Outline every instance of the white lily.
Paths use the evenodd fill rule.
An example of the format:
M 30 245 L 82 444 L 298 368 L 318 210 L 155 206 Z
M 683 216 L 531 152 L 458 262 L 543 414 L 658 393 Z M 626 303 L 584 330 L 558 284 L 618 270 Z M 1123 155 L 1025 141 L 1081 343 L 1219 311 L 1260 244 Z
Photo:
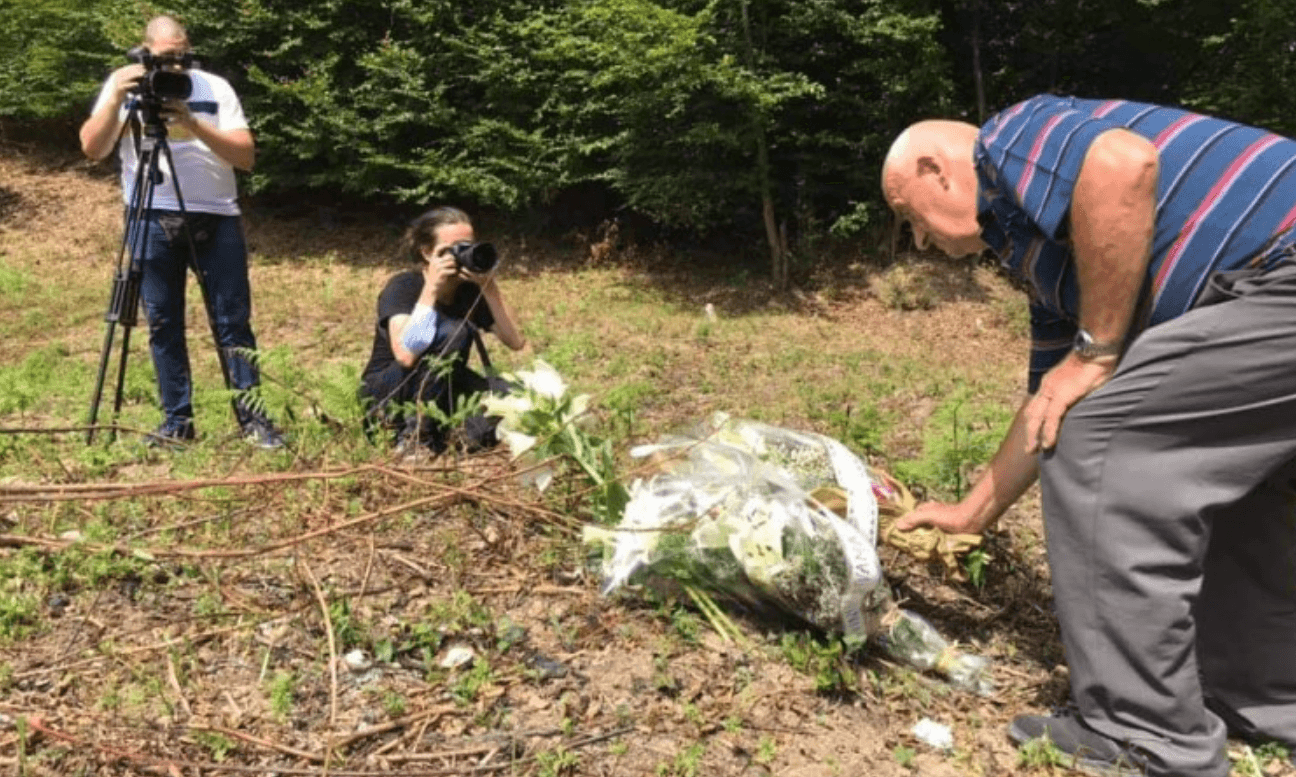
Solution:
M 536 359 L 534 363 L 534 369 L 529 371 L 518 371 L 518 375 L 525 387 L 539 395 L 555 400 L 559 399 L 566 393 L 567 387 L 559 373 L 550 365 L 541 359 Z

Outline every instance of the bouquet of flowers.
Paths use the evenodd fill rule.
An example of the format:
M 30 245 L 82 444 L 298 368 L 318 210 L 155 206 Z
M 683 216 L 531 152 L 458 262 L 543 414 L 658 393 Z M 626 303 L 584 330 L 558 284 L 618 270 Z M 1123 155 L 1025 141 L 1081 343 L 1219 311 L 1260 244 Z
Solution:
M 632 582 L 671 583 L 683 587 L 722 635 L 731 638 L 738 633 L 714 600 L 732 601 L 758 612 L 788 614 L 830 633 L 839 634 L 854 649 L 873 637 L 891 656 L 923 670 L 934 670 L 967 690 L 989 692 L 985 659 L 958 651 L 921 617 L 897 607 L 883 578 L 876 552 L 879 495 L 888 483 L 871 476 L 869 468 L 843 445 L 827 437 L 729 417 L 721 412 L 698 429 L 632 450 L 632 456 L 655 460 L 658 472 L 632 482 L 622 520 L 614 530 L 590 525 L 585 531 L 586 541 L 603 549 L 604 594 Z M 845 509 L 840 516 L 813 495 L 825 488 L 845 495 Z

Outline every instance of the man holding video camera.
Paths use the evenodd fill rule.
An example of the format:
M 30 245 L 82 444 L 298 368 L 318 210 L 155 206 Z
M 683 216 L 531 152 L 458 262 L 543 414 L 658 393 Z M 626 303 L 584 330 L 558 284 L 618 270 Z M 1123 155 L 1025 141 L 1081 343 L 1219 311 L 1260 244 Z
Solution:
M 101 160 L 117 147 L 121 165 L 120 178 L 129 215 L 141 157 L 138 138 L 149 122 L 162 122 L 170 153 L 160 158 L 151 205 L 140 224 L 143 249 L 141 293 L 149 326 L 150 346 L 165 417 L 160 427 L 147 438 L 151 445 L 170 445 L 194 439 L 191 375 L 185 336 L 185 289 L 189 258 L 193 259 L 208 302 L 211 322 L 232 389 L 241 390 L 259 385 L 257 369 L 245 355 L 257 346 L 250 324 L 251 307 L 247 255 L 237 197 L 235 169 L 252 170 L 256 147 L 237 95 L 225 79 L 189 65 L 190 49 L 186 30 L 173 18 L 159 15 L 147 24 L 143 46 L 127 56 L 136 61 L 115 71 L 107 79 L 89 118 L 79 131 L 82 150 L 90 159 Z M 284 444 L 282 435 L 261 411 L 239 401 L 234 409 L 243 435 L 262 448 L 278 448 Z M 183 85 L 188 98 L 171 96 L 170 86 Z M 129 122 L 134 140 L 121 139 Z

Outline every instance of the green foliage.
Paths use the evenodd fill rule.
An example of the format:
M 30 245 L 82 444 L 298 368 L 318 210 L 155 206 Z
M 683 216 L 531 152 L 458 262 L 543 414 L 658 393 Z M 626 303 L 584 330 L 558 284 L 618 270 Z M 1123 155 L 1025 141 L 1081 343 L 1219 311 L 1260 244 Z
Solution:
M 0 366 L 0 415 L 15 413 L 24 413 L 41 406 L 50 396 L 50 390 L 53 385 L 70 383 L 75 369 L 68 357 L 68 350 L 62 343 L 56 343 L 32 352 L 17 365 Z
M 672 761 L 658 764 L 654 772 L 657 777 L 698 777 L 701 773 L 701 763 L 706 751 L 706 744 L 702 742 L 694 742 L 676 755 Z
M 83 118 L 108 71 L 123 64 L 149 15 L 168 10 L 186 24 L 201 62 L 234 83 L 259 141 L 258 167 L 246 181 L 253 190 L 313 188 L 417 205 L 439 200 L 493 206 L 511 213 L 552 204 L 564 193 L 610 193 L 605 210 L 624 204 L 662 224 L 712 234 L 738 227 L 756 243 L 766 193 L 802 262 L 815 257 L 823 235 L 846 237 L 886 225 L 875 175 L 890 141 L 904 124 L 934 114 L 981 120 L 978 87 L 990 112 L 1037 91 L 1104 95 L 1120 83 L 1120 97 L 1182 103 L 1289 134 L 1296 132 L 1296 62 L 1290 56 L 1296 8 L 1284 0 L 1095 2 L 967 3 L 960 0 L 575 0 L 265 0 L 111 3 L 106 0 L 2 0 L 0 15 L 0 118 L 25 120 Z
M 338 651 L 347 651 L 354 648 L 368 646 L 370 640 L 367 628 L 359 622 L 351 609 L 349 599 L 342 597 L 330 602 L 328 607 L 329 617 Z
M 1048 767 L 1067 767 L 1072 759 L 1055 746 L 1046 736 L 1035 739 L 1029 740 L 1018 747 L 1018 764 L 1027 768 L 1036 769 Z
M 56 118 L 83 111 L 88 114 L 91 103 L 110 68 L 128 64 L 123 56 L 126 41 L 110 39 L 109 31 L 114 27 L 115 13 L 108 3 L 82 0 L 0 0 L 0 69 L 0 118 L 39 119 Z
M 1296 135 L 1296 62 L 1291 55 L 1296 44 L 1296 6 L 1285 0 L 1247 0 L 1235 8 L 1227 28 L 1204 39 L 1202 55 L 1210 64 L 1200 81 L 1191 86 L 1185 102 L 1194 108 L 1235 118 L 1289 136 Z
M 788 664 L 801 673 L 814 678 L 816 691 L 820 693 L 849 693 L 858 689 L 858 680 L 846 657 L 846 652 L 841 640 L 834 639 L 822 642 L 806 632 L 786 632 L 781 636 L 780 649 Z
M 968 552 L 963 560 L 963 567 L 969 581 L 978 589 L 983 588 L 985 583 L 985 574 L 991 560 L 990 554 L 983 548 L 977 547 Z
M 474 659 L 470 669 L 457 677 L 451 685 L 449 689 L 451 697 L 460 705 L 468 705 L 475 701 L 482 690 L 492 685 L 495 681 L 494 672 L 489 661 L 483 657 L 479 656 Z
M 551 750 L 542 751 L 536 755 L 536 762 L 539 768 L 539 777 L 562 777 L 578 773 L 580 764 L 580 757 L 578 753 L 567 749 L 560 745 Z
M 213 760 L 221 763 L 231 751 L 235 749 L 235 743 L 225 735 L 218 732 L 199 730 L 194 730 L 190 734 L 196 742 L 210 753 Z
M 922 483 L 944 495 L 960 498 L 966 489 L 970 469 L 988 461 L 997 449 L 1011 420 L 1011 409 L 992 403 L 974 400 L 972 389 L 960 386 L 943 400 L 926 424 L 922 457 L 915 461 L 898 462 L 895 466 L 895 473 L 902 481 Z
M 292 711 L 297 682 L 296 678 L 291 672 L 279 671 L 274 674 L 267 686 L 267 690 L 271 711 L 280 721 L 287 720 Z

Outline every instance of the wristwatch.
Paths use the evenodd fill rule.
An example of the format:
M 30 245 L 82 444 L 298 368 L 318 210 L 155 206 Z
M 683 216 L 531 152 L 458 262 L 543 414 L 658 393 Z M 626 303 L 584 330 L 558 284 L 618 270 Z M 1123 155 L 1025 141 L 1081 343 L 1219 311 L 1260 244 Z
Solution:
M 1122 350 L 1122 343 L 1104 343 L 1097 341 L 1087 330 L 1080 328 L 1073 341 L 1073 349 L 1077 356 L 1085 360 L 1093 360 L 1110 356 L 1119 356 Z

